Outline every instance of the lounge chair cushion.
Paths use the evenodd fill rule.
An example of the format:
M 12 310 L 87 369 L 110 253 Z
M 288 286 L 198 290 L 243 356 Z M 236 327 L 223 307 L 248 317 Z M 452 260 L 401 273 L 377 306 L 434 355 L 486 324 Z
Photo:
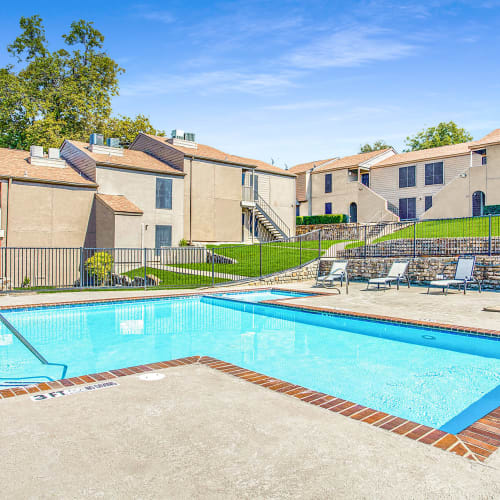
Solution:
M 373 278 L 369 280 L 369 283 L 372 284 L 383 284 L 388 283 L 388 282 L 397 280 L 397 278 L 389 277 L 382 277 L 380 278 Z
M 452 285 L 463 284 L 465 280 L 460 280 L 451 279 L 447 280 L 439 280 L 431 281 L 429 284 L 430 286 L 445 287 Z

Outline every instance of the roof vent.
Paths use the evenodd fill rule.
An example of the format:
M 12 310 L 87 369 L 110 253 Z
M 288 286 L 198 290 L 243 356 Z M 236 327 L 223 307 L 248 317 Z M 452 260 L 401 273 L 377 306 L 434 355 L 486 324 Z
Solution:
M 120 140 L 117 138 L 108 138 L 106 142 L 107 146 L 110 147 L 115 148 L 119 148 L 120 146 Z
M 39 158 L 43 158 L 44 156 L 44 151 L 42 146 L 39 146 L 34 145 L 30 146 L 30 156 L 32 157 Z
M 60 149 L 58 148 L 49 148 L 48 151 L 48 158 L 51 159 L 59 160 L 60 158 Z
M 92 145 L 96 145 L 103 146 L 104 144 L 104 137 L 102 134 L 94 133 L 90 135 L 90 138 L 89 143 Z

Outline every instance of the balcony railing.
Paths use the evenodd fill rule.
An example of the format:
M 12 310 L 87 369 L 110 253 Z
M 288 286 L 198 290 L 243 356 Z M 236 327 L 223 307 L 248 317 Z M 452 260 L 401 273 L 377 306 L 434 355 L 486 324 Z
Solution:
M 253 186 L 249 186 L 243 185 L 242 188 L 242 201 L 251 202 L 255 202 L 255 195 Z

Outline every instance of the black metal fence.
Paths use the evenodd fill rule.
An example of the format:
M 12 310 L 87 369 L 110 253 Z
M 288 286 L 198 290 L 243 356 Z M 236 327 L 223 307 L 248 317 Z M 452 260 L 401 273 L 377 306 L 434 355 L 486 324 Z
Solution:
M 18 248 L 8 247 L 0 248 L 0 282 L 2 290 L 12 291 L 58 289 L 120 288 L 189 288 L 211 286 L 238 281 L 247 281 L 303 265 L 321 256 L 321 231 L 314 231 L 310 233 L 280 241 L 224 246 L 200 247 L 124 248 Z
M 500 216 L 496 215 L 485 216 L 461 218 L 394 222 L 371 224 L 346 225 L 329 230 L 324 230 L 323 239 L 334 239 L 345 242 L 341 245 L 336 245 L 336 255 L 340 257 L 352 258 L 385 257 L 455 256 L 462 254 L 489 255 L 500 255 Z

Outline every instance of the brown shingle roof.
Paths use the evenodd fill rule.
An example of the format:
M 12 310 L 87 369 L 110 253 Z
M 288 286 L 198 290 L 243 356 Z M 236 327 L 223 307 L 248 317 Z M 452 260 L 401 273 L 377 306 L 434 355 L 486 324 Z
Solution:
M 32 182 L 58 183 L 59 184 L 80 185 L 86 187 L 96 187 L 96 184 L 82 176 L 67 164 L 65 167 L 55 167 L 40 165 L 33 165 L 27 161 L 31 153 L 23 150 L 17 150 L 4 148 L 0 148 L 0 178 L 12 177 Z
M 289 171 L 295 174 L 297 174 L 305 172 L 313 168 L 314 167 L 318 167 L 324 164 L 335 160 L 339 158 L 338 157 L 334 157 L 334 158 L 327 159 L 309 162 L 295 165 L 296 166 L 291 167 Z
M 122 213 L 139 214 L 143 214 L 143 211 L 123 195 L 96 194 L 96 198 L 102 202 L 115 212 Z
M 126 167 L 155 172 L 159 172 L 167 174 L 180 175 L 186 175 L 178 170 L 177 170 L 160 160 L 144 152 L 127 149 L 123 149 L 123 156 L 110 155 L 91 152 L 87 143 L 71 140 L 66 141 L 73 145 L 89 156 L 98 164 L 108 166 Z
M 463 143 L 438 147 L 398 154 L 394 155 L 379 162 L 372 166 L 371 168 L 377 168 L 396 165 L 416 162 L 443 158 L 448 157 L 464 155 L 469 153 L 470 142 L 466 143 Z
M 331 163 L 323 165 L 315 170 L 314 172 L 321 172 L 346 168 L 358 166 L 358 165 L 379 155 L 383 154 L 392 148 L 386 148 L 386 149 L 364 153 L 343 157 Z
M 167 145 L 172 148 L 177 150 L 183 153 L 187 156 L 194 156 L 195 158 L 199 158 L 225 162 L 252 167 L 256 167 L 257 170 L 280 174 L 294 177 L 294 174 L 290 172 L 262 161 L 229 154 L 207 145 L 199 144 L 198 142 L 196 149 L 173 144 L 168 142 L 168 138 L 146 134 L 144 134 Z
M 469 144 L 470 144 L 470 148 L 474 148 L 474 149 L 480 146 L 484 146 L 489 144 L 493 144 L 500 143 L 500 128 L 494 130 L 482 138 Z

